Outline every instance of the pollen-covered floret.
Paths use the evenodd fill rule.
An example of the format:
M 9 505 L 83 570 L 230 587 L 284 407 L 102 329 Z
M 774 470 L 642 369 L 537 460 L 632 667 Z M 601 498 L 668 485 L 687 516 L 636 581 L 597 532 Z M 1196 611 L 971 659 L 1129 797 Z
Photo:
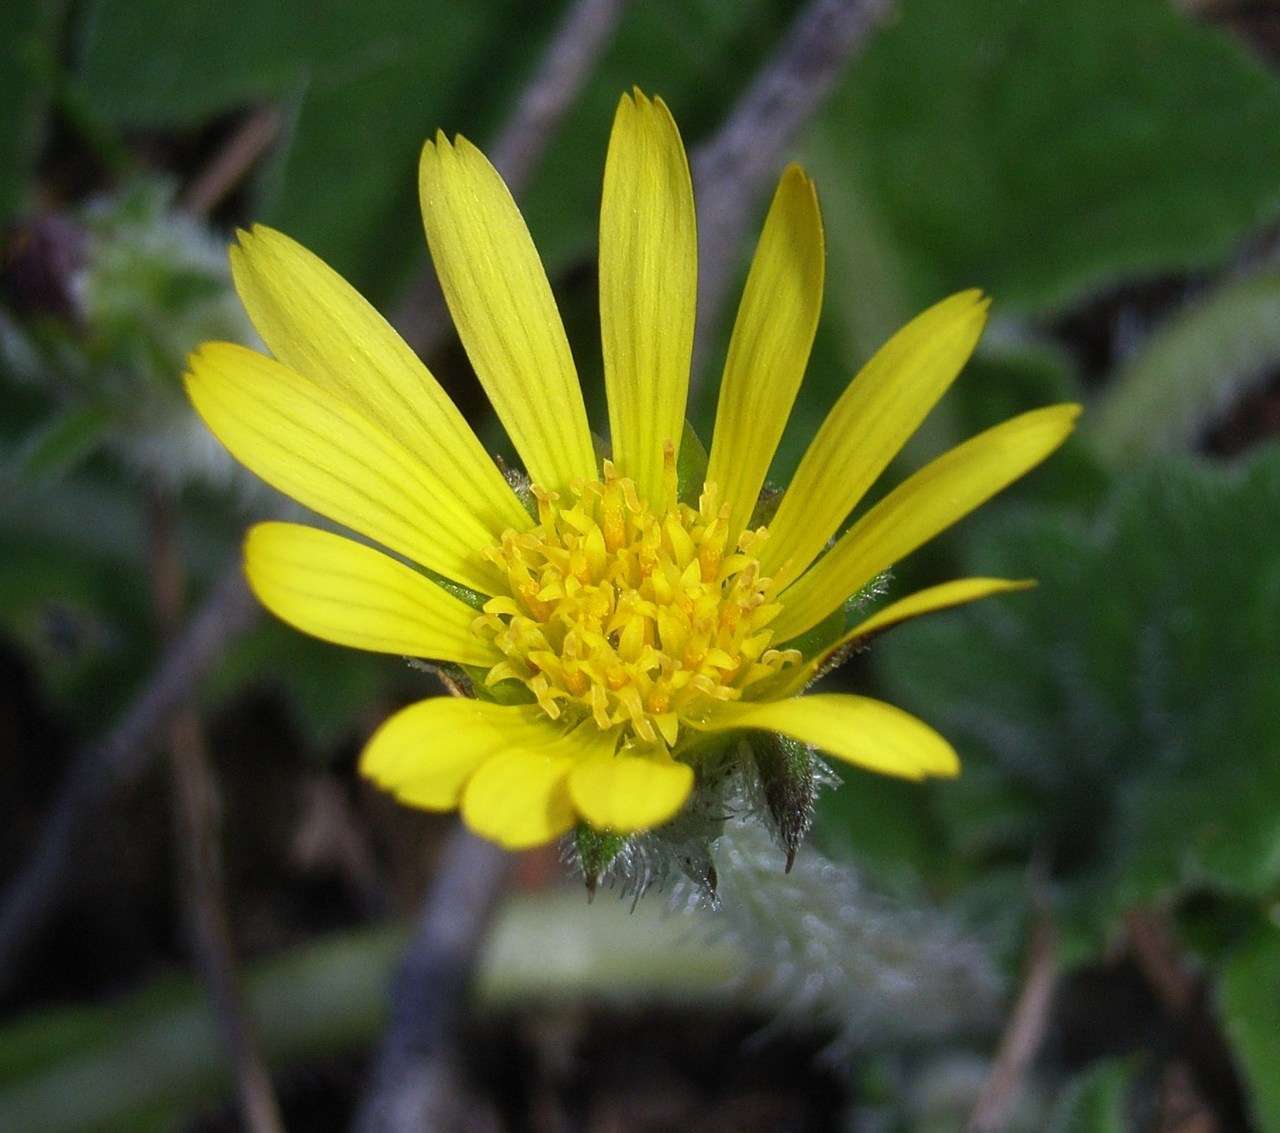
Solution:
M 772 649 L 770 624 L 781 610 L 753 552 L 768 535 L 765 528 L 745 532 L 728 548 L 728 505 L 720 505 L 715 484 L 705 484 L 697 509 L 676 500 L 674 451 L 667 447 L 664 504 L 656 509 L 640 498 L 632 479 L 620 476 L 606 459 L 601 480 L 571 484 L 569 500 L 535 487 L 539 524 L 525 533 L 509 530 L 486 553 L 507 575 L 510 593 L 490 599 L 475 624 L 476 632 L 491 639 L 505 659 L 490 669 L 485 683 L 523 680 L 550 718 L 590 716 L 601 730 L 620 726 L 643 742 L 675 745 L 682 720 L 698 720 L 714 703 L 739 699 L 746 687 L 801 659 L 798 651 Z

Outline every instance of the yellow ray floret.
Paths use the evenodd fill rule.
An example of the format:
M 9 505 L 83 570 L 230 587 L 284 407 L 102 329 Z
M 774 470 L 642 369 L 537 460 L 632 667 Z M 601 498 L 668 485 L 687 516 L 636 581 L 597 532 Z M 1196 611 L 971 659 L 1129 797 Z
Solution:
M 950 296 L 914 319 L 889 339 L 863 368 L 836 403 L 806 451 L 771 524 L 774 537 L 764 554 L 764 568 L 784 586 L 802 574 L 959 374 L 981 335 L 990 303 L 975 289 Z
M 422 362 L 377 311 L 321 259 L 281 233 L 258 224 L 249 232 L 240 232 L 229 253 L 235 286 L 259 335 L 280 363 L 304 378 L 319 393 L 341 403 L 413 455 L 423 487 L 433 495 L 447 495 L 478 522 L 497 531 L 522 522 L 522 509 L 496 466 L 460 412 Z
M 466 496 L 445 493 L 440 477 L 424 465 L 418 455 L 344 401 L 331 396 L 296 372 L 243 346 L 209 342 L 190 358 L 186 384 L 188 395 L 210 429 L 234 456 L 266 481 L 317 512 L 421 564 L 484 592 L 497 582 L 494 572 L 478 551 L 503 529 L 491 527 L 468 505 Z M 529 520 L 517 503 L 513 521 L 526 527 Z
M 876 772 L 913 779 L 929 776 L 952 776 L 958 773 L 960 763 L 951 745 L 931 728 L 901 709 L 869 698 L 843 694 L 817 694 L 778 701 L 734 705 L 723 710 L 705 724 L 706 730 L 759 729 L 780 733 L 816 747 L 841 760 Z
M 812 627 L 880 573 L 940 533 L 1049 456 L 1069 436 L 1081 411 L 1079 405 L 1067 404 L 1035 410 L 995 426 L 944 454 L 901 484 L 856 522 L 818 563 L 780 596 L 784 609 L 776 629 L 782 641 Z
M 664 446 L 670 442 L 678 447 L 683 431 L 694 330 L 697 285 L 696 234 L 692 188 L 687 158 L 675 123 L 662 99 L 650 100 L 638 91 L 620 98 L 606 161 L 600 217 L 599 280 L 602 348 L 613 456 L 620 474 L 633 480 L 643 498 L 655 498 L 661 490 Z
M 816 332 L 823 297 L 824 249 L 822 226 L 815 187 L 797 165 L 786 169 L 776 191 L 745 285 L 725 363 L 706 479 L 717 484 L 732 509 L 728 524 L 732 539 L 747 525 L 800 386 Z
M 580 823 L 626 835 L 668 823 L 686 804 L 712 751 L 731 752 L 758 730 L 788 737 L 868 770 L 910 778 L 957 773 L 957 753 L 926 724 L 885 703 L 846 694 L 797 695 L 849 652 L 902 621 L 1029 586 L 1030 582 L 972 577 L 925 588 L 847 627 L 840 610 L 872 580 L 1045 459 L 1071 432 L 1080 407 L 1051 405 L 993 427 L 933 461 L 844 527 L 868 491 L 969 360 L 986 322 L 989 300 L 973 289 L 942 299 L 889 339 L 842 394 L 807 449 L 769 524 L 751 529 L 770 466 L 808 363 L 823 295 L 823 226 L 814 185 L 796 165 L 783 172 L 753 259 L 730 341 L 704 482 L 677 485 L 695 319 L 697 238 L 688 160 L 667 105 L 636 91 L 620 99 L 609 144 L 600 214 L 600 319 L 611 458 L 599 462 L 567 337 L 540 259 L 513 199 L 493 165 L 468 141 L 439 134 L 422 149 L 420 191 L 426 237 L 460 340 L 529 477 L 504 476 L 435 379 L 379 314 L 331 269 L 284 235 L 256 226 L 231 251 L 234 284 L 273 359 L 233 344 L 208 343 L 192 356 L 185 384 L 197 411 L 236 458 L 278 489 L 379 547 L 297 524 L 258 524 L 245 542 L 249 584 L 266 607 L 297 629 L 346 646 L 446 662 L 485 699 L 429 699 L 394 714 L 369 740 L 360 770 L 410 806 L 460 810 L 470 829 L 511 849 L 544 843 Z
M 567 338 L 542 265 L 526 227 L 506 186 L 482 153 L 463 137 L 451 143 L 441 133 L 421 151 L 420 194 L 426 235 L 440 282 L 457 330 L 480 381 L 532 478 L 556 490 L 571 480 L 594 475 L 596 466 L 582 395 Z
M 256 596 L 273 613 L 296 628 L 333 642 L 366 650 L 432 658 L 474 665 L 494 664 L 498 654 L 470 630 L 475 611 L 430 580 L 379 551 L 331 533 L 292 523 L 266 522 L 252 528 L 245 542 L 245 573 Z

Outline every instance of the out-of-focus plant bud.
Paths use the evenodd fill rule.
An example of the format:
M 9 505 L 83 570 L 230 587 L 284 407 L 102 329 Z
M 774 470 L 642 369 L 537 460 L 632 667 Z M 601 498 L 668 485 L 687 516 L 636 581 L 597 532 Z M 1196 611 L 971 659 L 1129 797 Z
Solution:
M 75 283 L 85 264 L 87 237 L 84 229 L 74 221 L 60 214 L 50 213 L 12 224 L 0 242 L 0 300 L 17 316 L 28 319 L 50 316 L 68 323 L 79 322 L 80 313 L 75 302 Z
M 117 196 L 96 201 L 87 208 L 84 218 L 89 237 L 85 268 L 80 280 L 79 301 L 92 338 L 91 350 L 100 366 L 120 373 L 125 381 L 151 391 L 180 392 L 180 381 L 188 354 L 203 340 L 255 341 L 246 318 L 231 285 L 224 238 L 216 237 L 194 219 L 174 210 L 172 188 L 167 182 L 146 181 L 135 184 Z
M 45 431 L 67 451 L 71 448 L 59 440 L 66 419 L 95 421 L 94 445 L 85 445 L 79 429 L 77 457 L 100 445 L 110 447 L 147 476 L 174 484 L 192 478 L 222 483 L 234 475 L 234 465 L 192 411 L 180 387 L 187 356 L 201 341 L 256 341 L 231 284 L 224 240 L 175 208 L 170 184 L 147 179 L 91 203 L 75 219 L 45 218 L 16 233 L 6 257 L 4 292 L 8 307 L 24 321 L 21 329 L 35 363 L 25 367 L 27 379 L 47 387 L 59 406 Z M 25 460 L 26 465 L 47 467 L 50 461 Z

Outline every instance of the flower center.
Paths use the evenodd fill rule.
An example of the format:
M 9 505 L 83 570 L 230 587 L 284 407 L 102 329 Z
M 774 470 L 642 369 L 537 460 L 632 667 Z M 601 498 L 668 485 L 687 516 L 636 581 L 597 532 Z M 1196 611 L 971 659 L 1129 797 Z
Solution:
M 511 593 L 491 598 L 474 624 L 476 632 L 491 639 L 505 658 L 487 672 L 486 685 L 513 679 L 524 682 L 550 717 L 592 718 L 601 730 L 623 726 L 642 742 L 676 744 L 681 720 L 698 719 L 718 702 L 736 700 L 752 684 L 799 660 L 799 651 L 770 649 L 770 624 L 781 610 L 753 552 L 768 535 L 765 528 L 745 532 L 727 549 L 729 506 L 718 506 L 716 485 L 705 484 L 697 509 L 676 501 L 674 455 L 667 451 L 667 506 L 657 511 L 640 499 L 633 480 L 618 475 L 606 459 L 602 480 L 571 484 L 569 501 L 535 486 L 539 524 L 527 532 L 506 531 L 499 542 L 484 553 L 506 573 Z

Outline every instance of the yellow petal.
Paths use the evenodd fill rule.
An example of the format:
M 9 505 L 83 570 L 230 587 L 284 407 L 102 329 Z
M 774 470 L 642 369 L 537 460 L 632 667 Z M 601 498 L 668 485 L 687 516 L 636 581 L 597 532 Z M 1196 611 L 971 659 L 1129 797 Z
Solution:
M 253 526 L 245 541 L 245 569 L 249 585 L 264 606 L 296 629 L 331 642 L 361 649 L 477 665 L 495 664 L 500 658 L 495 649 L 471 630 L 475 611 L 425 577 L 380 552 L 339 535 L 292 523 L 268 522 Z
M 575 824 L 575 815 L 566 780 L 575 760 L 557 746 L 547 751 L 512 749 L 490 757 L 470 778 L 462 795 L 462 812 L 465 823 L 474 832 L 509 849 L 522 849 L 544 844 L 569 830 Z
M 509 526 L 523 530 L 532 524 L 504 478 L 452 401 L 410 348 L 389 325 L 344 279 L 295 241 L 272 229 L 258 225 L 230 251 L 236 288 L 260 336 L 278 360 L 325 391 L 341 399 L 414 456 L 421 479 L 431 485 L 431 496 L 449 495 L 496 535 Z
M 510 747 L 535 750 L 542 746 L 555 746 L 560 736 L 537 710 L 526 706 L 504 706 L 468 698 L 438 697 L 414 703 L 387 719 L 371 737 L 360 758 L 360 771 L 383 788 L 393 791 L 403 803 L 429 810 L 451 810 L 458 806 L 466 781 L 484 761 Z
M 777 679 L 761 683 L 760 693 L 773 699 L 796 694 L 819 675 L 845 652 L 858 648 L 874 636 L 898 624 L 930 613 L 937 612 L 998 594 L 1024 590 L 1035 586 L 1034 580 L 1009 580 L 990 578 L 968 578 L 954 580 L 918 591 L 890 604 L 846 632 L 834 643 L 800 666 L 782 671 Z
M 770 702 L 729 704 L 719 708 L 709 721 L 699 726 L 705 730 L 720 731 L 744 728 L 778 732 L 821 749 L 836 758 L 876 772 L 918 780 L 928 775 L 953 776 L 959 771 L 959 761 L 951 745 L 934 730 L 901 709 L 873 699 L 847 694 L 818 694 Z
M 861 370 L 832 409 L 807 450 L 772 522 L 760 555 L 763 571 L 784 587 L 805 570 L 960 372 L 981 335 L 990 301 L 972 289 L 949 297 L 923 313 L 894 335 Z
M 593 827 L 627 833 L 650 829 L 670 820 L 683 805 L 692 789 L 694 776 L 689 765 L 667 758 L 647 758 L 603 753 L 577 763 L 570 774 L 569 787 L 574 807 Z
M 444 483 L 410 451 L 345 402 L 280 363 L 239 345 L 209 342 L 190 358 L 185 382 L 190 399 L 210 429 L 237 459 L 273 486 L 321 514 L 401 554 L 484 593 L 503 586 L 502 572 L 481 556 L 481 549 L 496 542 L 500 533 L 476 513 L 467 501 L 461 474 Z
M 546 275 L 523 220 L 501 177 L 479 150 L 461 137 L 452 144 L 441 134 L 423 147 L 420 168 L 420 195 L 426 235 L 440 283 L 460 337 L 478 377 L 534 482 L 549 490 L 564 490 L 573 479 L 597 479 L 597 468 L 580 387 L 566 336 Z
M 602 345 L 613 459 L 620 474 L 634 478 L 641 496 L 655 506 L 661 500 L 664 444 L 671 442 L 678 451 L 683 433 L 695 317 L 697 284 L 696 229 L 689 167 L 678 130 L 664 102 L 636 93 L 623 96 L 617 109 L 606 162 L 600 221 L 599 276 Z
M 812 569 L 779 596 L 784 608 L 774 625 L 775 641 L 782 642 L 812 627 L 880 572 L 900 560 L 1044 460 L 1068 437 L 1081 410 L 1078 405 L 1064 404 L 1031 411 L 988 430 L 944 454 L 905 481 L 859 519 Z
M 720 499 L 731 504 L 728 542 L 731 547 L 749 520 L 800 386 L 813 341 L 822 303 L 824 268 L 824 244 L 821 218 L 814 185 L 797 165 L 790 165 L 779 183 L 750 269 L 729 346 L 721 387 L 706 479 L 720 487 Z
M 1035 587 L 1035 581 L 1030 579 L 1014 580 L 977 577 L 953 580 L 920 590 L 888 605 L 847 632 L 841 640 L 827 650 L 828 655 L 857 641 L 880 633 L 891 627 L 924 615 L 965 604 L 998 594 L 1024 590 Z

